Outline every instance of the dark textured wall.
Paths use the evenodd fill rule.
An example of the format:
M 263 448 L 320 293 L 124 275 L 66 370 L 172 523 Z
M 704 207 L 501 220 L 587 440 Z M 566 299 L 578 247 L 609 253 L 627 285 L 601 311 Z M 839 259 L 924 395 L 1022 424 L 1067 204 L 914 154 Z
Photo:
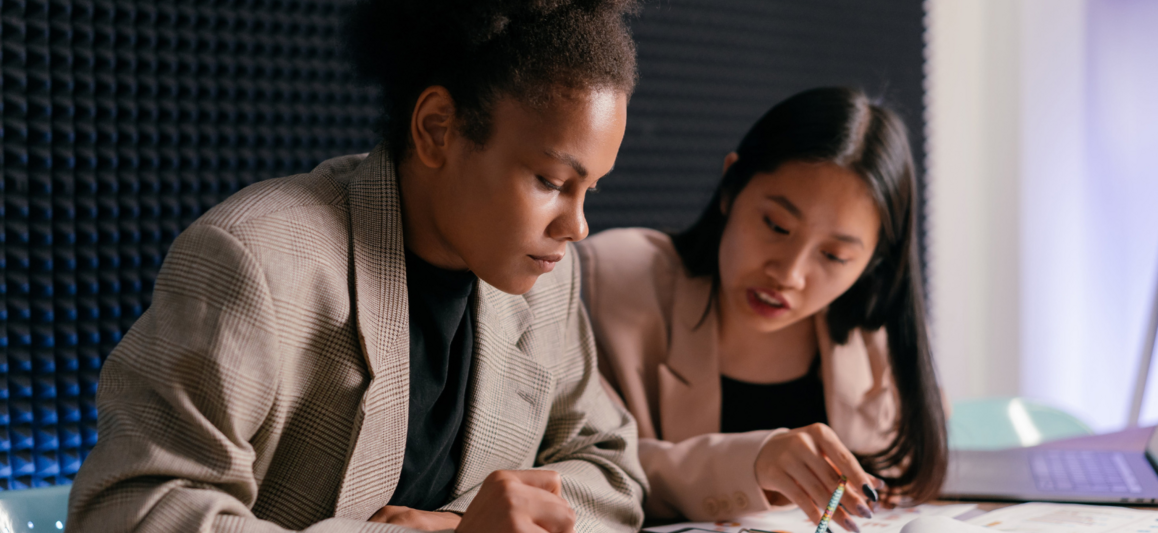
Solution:
M 15 489 L 69 482 L 96 439 L 94 395 L 101 362 L 149 304 L 152 284 L 167 247 L 184 227 L 229 194 L 257 180 L 306 171 L 326 157 L 369 150 L 376 141 L 374 92 L 352 83 L 333 45 L 345 0 L 0 0 L 0 58 L 2 77 L 0 272 L 0 489 Z M 694 218 L 715 182 L 723 157 L 758 116 L 773 103 L 798 90 L 822 84 L 857 84 L 898 104 L 914 132 L 921 132 L 921 1 L 654 0 L 636 23 L 642 80 L 630 108 L 628 132 L 615 173 L 590 201 L 589 216 L 594 230 L 627 224 L 679 229 Z
M 733 149 L 750 125 L 775 103 L 803 89 L 825 85 L 847 85 L 861 88 L 895 106 L 909 127 L 918 164 L 923 160 L 923 12 L 921 0 L 662 0 L 650 2 L 633 27 L 638 43 L 641 81 L 630 105 L 626 137 L 614 173 L 600 184 L 601 192 L 588 200 L 588 219 L 593 231 L 618 226 L 646 226 L 664 229 L 680 229 L 691 223 L 706 203 L 720 175 L 724 156 Z
M 372 92 L 352 85 L 334 46 L 342 2 L 279 0 L 0 0 L 3 82 L 3 237 L 0 324 L 0 388 L 0 487 L 11 489 L 68 482 L 96 440 L 94 395 L 100 363 L 149 303 L 152 284 L 166 249 L 180 231 L 219 200 L 260 179 L 306 171 L 332 155 L 368 151 L 376 141 L 372 127 L 377 109 Z

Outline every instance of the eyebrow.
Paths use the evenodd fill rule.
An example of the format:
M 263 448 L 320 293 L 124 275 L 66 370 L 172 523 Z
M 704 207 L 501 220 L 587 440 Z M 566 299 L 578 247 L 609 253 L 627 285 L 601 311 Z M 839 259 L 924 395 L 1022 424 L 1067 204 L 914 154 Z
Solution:
M 569 154 L 559 152 L 549 149 L 544 152 L 548 156 L 568 164 L 578 173 L 580 177 L 587 178 L 588 172 L 584 165 L 576 158 Z
M 799 208 L 785 197 L 777 195 L 769 195 L 766 198 L 782 207 L 797 219 L 802 219 L 803 215 Z M 832 237 L 839 241 L 857 245 L 863 248 L 864 244 L 860 238 L 851 235 L 836 233 Z
M 864 248 L 863 241 L 859 238 L 854 236 L 843 234 L 833 234 L 833 238 L 840 241 L 860 246 L 860 247 Z
M 770 195 L 765 198 L 781 206 L 796 218 L 800 219 L 803 218 L 802 212 L 790 201 L 785 197 L 777 195 Z

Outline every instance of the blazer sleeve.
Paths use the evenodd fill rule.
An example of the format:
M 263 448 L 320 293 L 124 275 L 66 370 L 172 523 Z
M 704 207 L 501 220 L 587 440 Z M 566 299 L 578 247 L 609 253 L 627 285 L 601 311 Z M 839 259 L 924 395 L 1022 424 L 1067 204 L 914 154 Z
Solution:
M 151 306 L 112 353 L 102 371 L 97 398 L 99 440 L 76 477 L 70 495 L 69 532 L 284 532 L 276 523 L 258 519 L 251 510 L 260 489 L 254 470 L 256 454 L 252 444 L 276 398 L 278 383 L 278 342 L 275 313 L 263 270 L 243 245 L 226 230 L 206 224 L 194 224 L 175 241 L 159 274 Z M 410 532 L 407 528 L 332 517 L 304 530 L 314 533 L 365 532 Z
M 711 433 L 696 436 L 677 443 L 655 439 L 640 439 L 640 458 L 651 485 L 651 493 L 644 505 L 648 518 L 685 518 L 692 521 L 713 521 L 756 512 L 790 508 L 770 505 L 757 481 L 754 467 L 757 456 L 767 440 L 786 429 L 775 429 L 733 434 Z

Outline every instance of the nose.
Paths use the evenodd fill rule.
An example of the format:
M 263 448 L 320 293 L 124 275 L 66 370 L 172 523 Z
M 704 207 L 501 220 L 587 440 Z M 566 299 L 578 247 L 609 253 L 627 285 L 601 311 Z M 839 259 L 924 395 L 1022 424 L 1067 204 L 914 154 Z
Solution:
M 583 239 L 589 234 L 589 228 L 585 218 L 583 207 L 585 195 L 579 195 L 575 199 L 564 203 L 564 207 L 548 227 L 548 235 L 553 239 L 561 241 L 578 241 Z
M 765 267 L 766 274 L 776 280 L 782 289 L 802 290 L 806 283 L 808 260 L 808 253 L 803 245 L 795 245 L 789 249 L 786 255 L 779 256 L 769 261 Z

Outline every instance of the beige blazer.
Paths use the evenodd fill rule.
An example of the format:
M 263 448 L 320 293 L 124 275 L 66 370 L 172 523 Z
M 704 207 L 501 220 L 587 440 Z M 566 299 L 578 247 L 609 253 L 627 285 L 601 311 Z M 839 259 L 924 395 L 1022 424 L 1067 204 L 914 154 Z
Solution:
M 70 496 L 69 532 L 237 532 L 303 530 L 314 532 L 401 532 L 409 529 L 366 522 L 394 493 L 403 461 L 407 429 L 409 369 L 408 308 L 399 199 L 393 165 L 381 145 L 371 154 L 330 159 L 308 174 L 262 182 L 235 195 L 191 225 L 173 245 L 158 276 L 153 303 L 110 356 L 101 374 L 97 399 L 100 438 L 75 479 Z M 551 274 L 542 276 L 528 294 L 513 297 L 481 282 L 473 305 L 476 337 L 460 465 L 451 500 L 441 510 L 464 512 L 486 475 L 497 469 L 546 468 L 562 473 L 564 495 L 578 514 L 577 531 L 635 531 L 642 522 L 641 501 L 646 481 L 638 464 L 635 423 L 605 393 L 598 378 L 593 337 L 579 299 L 579 272 L 572 253 Z
M 668 235 L 648 229 L 618 229 L 603 232 L 578 244 L 583 270 L 583 290 L 596 334 L 600 371 L 638 421 L 641 459 L 652 489 L 644 506 L 650 518 L 683 516 L 693 520 L 715 520 L 772 508 L 755 480 L 754 462 L 763 443 L 772 435 L 785 429 L 732 434 L 720 434 L 721 391 L 716 337 L 717 323 L 714 307 L 698 329 L 710 299 L 710 279 L 688 277 Z M 815 318 L 821 357 L 821 371 L 829 424 L 852 451 L 864 453 L 880 451 L 891 442 L 896 421 L 897 400 L 887 356 L 887 345 L 883 330 L 875 333 L 854 332 L 846 345 L 834 345 L 822 313 Z M 793 408 L 789 406 L 752 406 L 756 408 Z

